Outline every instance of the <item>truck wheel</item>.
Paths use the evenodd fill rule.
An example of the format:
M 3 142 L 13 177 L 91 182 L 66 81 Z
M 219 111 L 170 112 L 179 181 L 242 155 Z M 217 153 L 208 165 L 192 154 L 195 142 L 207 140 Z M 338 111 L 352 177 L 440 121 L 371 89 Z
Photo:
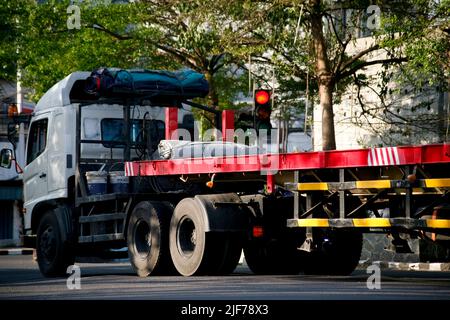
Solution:
M 236 268 L 239 262 L 242 253 L 243 245 L 243 239 L 241 233 L 236 233 L 223 234 L 226 238 L 225 245 L 225 253 L 223 261 L 218 271 L 219 274 L 224 275 L 232 273 Z
M 208 241 L 210 241 L 209 246 L 210 249 L 208 255 L 208 265 L 206 273 L 213 275 L 226 275 L 232 273 L 238 265 L 242 250 L 243 237 L 241 233 L 237 232 L 211 232 L 206 235 Z
M 208 262 L 206 231 L 206 226 L 202 216 L 201 209 L 194 199 L 190 198 L 186 198 L 179 202 L 175 209 L 172 217 L 169 240 L 170 246 L 170 253 L 175 267 L 180 274 L 184 276 L 190 276 L 196 274 L 201 274 L 205 273 Z M 208 247 L 212 245 L 214 241 L 213 239 L 208 239 Z
M 40 271 L 45 277 L 65 276 L 68 266 L 73 264 L 75 260 L 73 252 L 69 244 L 65 241 L 68 235 L 64 235 L 65 230 L 61 228 L 55 213 L 55 208 L 46 212 L 40 221 L 37 230 L 36 254 Z
M 244 253 L 247 264 L 251 271 L 256 274 L 298 274 L 301 269 L 300 255 L 296 247 L 292 246 L 293 242 L 289 242 L 280 240 L 260 240 L 256 239 L 250 241 L 244 248 Z
M 326 275 L 350 275 L 359 263 L 362 247 L 363 237 L 361 232 L 350 230 L 329 230 L 317 229 L 317 234 L 313 234 L 313 241 L 319 241 L 319 245 L 318 250 L 307 253 L 305 252 L 303 257 L 304 269 L 305 274 Z
M 212 274 L 222 274 L 234 268 L 236 246 L 231 244 L 231 242 L 224 232 L 206 232 L 206 223 L 203 218 L 203 209 L 199 203 L 192 198 L 186 198 L 179 202 L 174 211 L 171 222 L 170 237 L 170 253 L 175 267 L 180 274 L 186 276 Z M 230 258 L 233 260 L 231 263 Z
M 155 274 L 168 274 L 173 273 L 174 269 L 172 262 L 169 255 L 168 239 L 169 233 L 168 234 L 171 213 L 172 209 L 171 205 L 167 203 L 144 201 L 138 204 L 134 209 L 130 217 L 127 232 L 127 238 L 129 257 L 133 268 L 140 277 L 144 277 Z

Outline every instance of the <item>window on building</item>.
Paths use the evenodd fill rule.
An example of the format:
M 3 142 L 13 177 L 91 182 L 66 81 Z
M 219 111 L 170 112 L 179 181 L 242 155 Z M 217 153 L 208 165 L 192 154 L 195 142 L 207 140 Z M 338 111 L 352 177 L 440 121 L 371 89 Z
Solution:
M 28 139 L 27 154 L 27 164 L 31 163 L 34 160 L 41 154 L 43 153 L 46 147 L 47 141 L 48 119 L 42 119 L 32 123 L 31 126 L 29 135 Z

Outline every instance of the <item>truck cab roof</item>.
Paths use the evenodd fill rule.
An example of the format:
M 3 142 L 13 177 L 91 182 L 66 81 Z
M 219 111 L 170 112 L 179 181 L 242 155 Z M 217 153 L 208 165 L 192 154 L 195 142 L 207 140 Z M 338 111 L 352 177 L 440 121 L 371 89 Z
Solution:
M 181 106 L 181 102 L 198 97 L 205 97 L 209 91 L 209 86 L 204 75 L 189 69 L 177 71 L 151 70 L 127 70 L 115 68 L 108 69 L 102 68 L 90 72 L 77 71 L 72 73 L 57 83 L 45 93 L 36 106 L 36 112 L 55 107 L 61 107 L 77 102 L 90 104 L 98 102 L 112 104 L 140 104 L 158 106 Z
M 43 110 L 55 107 L 60 107 L 71 104 L 73 102 L 70 97 L 72 89 L 76 81 L 80 80 L 84 80 L 88 78 L 91 72 L 78 71 L 70 74 L 60 81 L 51 87 L 41 98 L 37 104 L 35 108 L 35 112 L 37 113 Z

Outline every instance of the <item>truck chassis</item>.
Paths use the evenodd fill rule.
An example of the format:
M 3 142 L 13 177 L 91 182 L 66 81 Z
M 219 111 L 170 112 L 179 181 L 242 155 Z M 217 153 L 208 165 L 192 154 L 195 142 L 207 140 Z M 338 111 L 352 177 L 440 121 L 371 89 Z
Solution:
M 408 238 L 420 238 L 435 242 L 440 240 L 447 245 L 450 234 L 450 209 L 448 196 L 450 187 L 450 144 L 407 146 L 353 150 L 280 154 L 262 154 L 241 156 L 160 160 L 131 160 L 130 152 L 133 147 L 130 141 L 129 130 L 131 101 L 124 101 L 125 136 L 123 160 L 81 158 L 81 144 L 86 143 L 105 143 L 100 140 L 83 140 L 80 133 L 82 109 L 90 104 L 80 104 L 77 111 L 77 135 L 76 174 L 69 187 L 74 196 L 72 200 L 53 203 L 36 228 L 38 256 L 42 273 L 49 276 L 61 274 L 78 254 L 98 255 L 101 250 L 127 245 L 131 263 L 139 276 L 178 273 L 185 276 L 211 274 L 227 274 L 235 269 L 243 248 L 248 265 L 255 273 L 296 274 L 302 270 L 310 274 L 350 274 L 359 262 L 362 245 L 362 233 L 369 232 L 390 234 L 398 252 L 408 252 Z M 83 166 L 93 163 L 105 164 L 107 169 L 120 163 L 130 180 L 129 193 L 94 195 L 88 193 Z M 177 128 L 176 115 L 177 107 L 166 107 L 166 139 L 172 137 Z M 232 111 L 224 111 L 221 119 L 215 110 L 217 125 L 225 133 L 234 128 Z M 231 139 L 224 133 L 223 142 Z

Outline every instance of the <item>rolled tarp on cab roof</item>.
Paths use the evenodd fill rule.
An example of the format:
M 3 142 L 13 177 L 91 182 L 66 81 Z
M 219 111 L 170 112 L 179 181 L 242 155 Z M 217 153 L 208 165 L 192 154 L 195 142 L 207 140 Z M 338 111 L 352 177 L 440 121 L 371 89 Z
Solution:
M 127 70 L 115 68 L 101 68 L 93 71 L 86 80 L 84 88 L 86 94 L 97 98 L 104 97 L 141 96 L 175 97 L 182 99 L 191 99 L 199 97 L 205 97 L 209 91 L 209 86 L 207 81 L 203 74 L 187 69 L 173 72 L 160 70 Z

